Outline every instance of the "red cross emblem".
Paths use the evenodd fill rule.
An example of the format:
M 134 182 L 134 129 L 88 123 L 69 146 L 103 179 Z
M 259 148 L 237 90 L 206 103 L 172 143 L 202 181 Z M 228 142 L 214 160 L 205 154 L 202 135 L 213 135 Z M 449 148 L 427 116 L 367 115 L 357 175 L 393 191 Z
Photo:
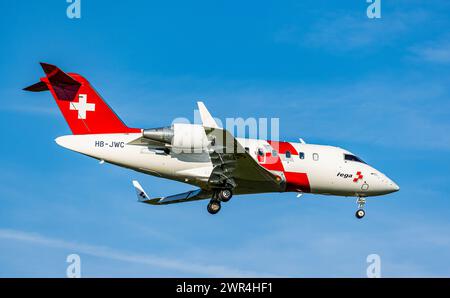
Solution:
M 355 183 L 359 181 L 357 180 L 362 180 L 363 178 L 363 174 L 362 176 L 361 171 L 358 171 L 356 174 L 356 176 L 353 180 L 354 183 L 355 181 Z

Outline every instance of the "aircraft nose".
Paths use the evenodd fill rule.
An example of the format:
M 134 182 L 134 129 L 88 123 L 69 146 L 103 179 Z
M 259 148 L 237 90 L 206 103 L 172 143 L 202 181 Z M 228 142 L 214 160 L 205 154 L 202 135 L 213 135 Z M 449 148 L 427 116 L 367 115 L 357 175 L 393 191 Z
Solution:
M 390 179 L 388 177 L 387 182 L 387 186 L 388 190 L 391 194 L 391 192 L 396 192 L 400 190 L 400 187 L 394 182 Z
M 374 191 L 378 194 L 387 194 L 399 191 L 400 187 L 392 180 L 388 177 L 380 172 L 377 172 L 373 175 L 377 178 L 375 183 L 374 184 L 378 187 L 374 187 L 373 190 Z
M 400 187 L 395 183 L 393 181 L 391 186 L 394 193 L 395 192 L 396 192 L 400 190 Z

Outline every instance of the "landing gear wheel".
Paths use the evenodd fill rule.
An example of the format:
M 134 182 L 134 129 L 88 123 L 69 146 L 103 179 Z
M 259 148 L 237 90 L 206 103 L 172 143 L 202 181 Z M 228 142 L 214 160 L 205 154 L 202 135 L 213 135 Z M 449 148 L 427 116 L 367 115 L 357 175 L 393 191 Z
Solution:
M 232 191 L 229 189 L 223 189 L 219 191 L 218 196 L 220 200 L 220 201 L 224 202 L 228 202 L 232 197 Z
M 362 219 L 365 215 L 365 211 L 362 209 L 358 209 L 356 212 L 355 216 L 359 219 Z
M 212 200 L 208 203 L 207 207 L 207 211 L 211 214 L 215 214 L 219 212 L 221 208 L 221 206 L 220 201 Z
M 355 215 L 358 219 L 362 219 L 365 215 L 364 206 L 365 208 L 366 198 L 364 197 L 358 197 L 357 200 L 358 209 L 355 214 Z

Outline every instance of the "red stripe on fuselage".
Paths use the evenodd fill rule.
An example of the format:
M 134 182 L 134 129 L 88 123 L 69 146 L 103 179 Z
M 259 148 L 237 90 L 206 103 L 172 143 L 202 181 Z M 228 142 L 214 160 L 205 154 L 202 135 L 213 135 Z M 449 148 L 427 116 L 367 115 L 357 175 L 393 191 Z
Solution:
M 310 186 L 308 177 L 306 173 L 289 172 L 285 172 L 286 179 L 287 183 L 287 187 L 286 191 L 295 191 L 310 192 Z
M 310 186 L 308 177 L 306 173 L 290 172 L 286 172 L 283 165 L 279 154 L 284 154 L 288 151 L 293 155 L 298 155 L 297 150 L 293 146 L 293 145 L 287 142 L 267 141 L 278 154 L 277 156 L 273 156 L 271 152 L 266 152 L 264 157 L 260 156 L 257 157 L 258 161 L 262 166 L 268 170 L 273 171 L 278 171 L 283 172 L 286 178 L 287 188 L 286 186 L 286 191 L 295 191 L 310 192 Z
M 291 143 L 287 142 L 281 142 L 268 140 L 267 142 L 271 145 L 274 150 L 281 154 L 285 154 L 288 150 L 291 154 L 295 155 L 298 155 L 298 153 Z
M 265 156 L 259 156 L 258 154 L 258 160 L 260 164 L 268 170 L 284 172 L 284 168 L 281 160 L 279 156 L 280 155 L 274 156 L 273 156 L 271 152 L 267 152 L 266 154 L 265 152 Z

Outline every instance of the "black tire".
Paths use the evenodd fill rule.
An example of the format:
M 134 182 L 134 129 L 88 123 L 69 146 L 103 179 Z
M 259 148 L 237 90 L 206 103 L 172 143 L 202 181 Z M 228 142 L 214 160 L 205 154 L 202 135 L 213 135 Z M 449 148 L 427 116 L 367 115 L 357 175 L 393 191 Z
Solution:
M 218 194 L 220 201 L 224 202 L 228 202 L 232 197 L 233 195 L 231 190 L 229 189 L 221 189 Z
M 355 215 L 358 219 L 362 219 L 365 215 L 365 211 L 362 209 L 358 209 L 355 214 Z
M 207 207 L 207 211 L 211 214 L 216 214 L 220 211 L 221 207 L 220 201 L 211 200 L 208 204 Z

